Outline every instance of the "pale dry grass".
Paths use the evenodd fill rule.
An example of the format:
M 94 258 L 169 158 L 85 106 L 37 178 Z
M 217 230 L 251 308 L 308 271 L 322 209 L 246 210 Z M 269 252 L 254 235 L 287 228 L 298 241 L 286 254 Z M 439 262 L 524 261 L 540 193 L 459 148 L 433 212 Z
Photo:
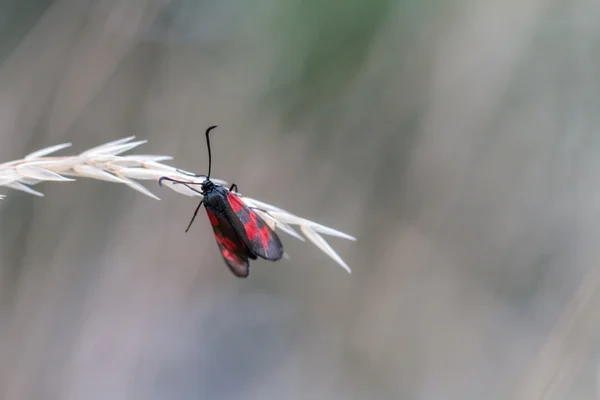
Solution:
M 145 140 L 133 141 L 134 135 L 95 147 L 74 156 L 50 157 L 48 155 L 71 146 L 70 142 L 45 148 L 29 154 L 22 159 L 0 164 L 0 186 L 22 191 L 38 196 L 44 196 L 41 192 L 34 190 L 31 186 L 44 181 L 75 181 L 74 177 L 82 177 L 124 184 L 158 201 L 159 198 L 135 180 L 149 180 L 157 182 L 162 176 L 197 184 L 205 179 L 205 175 L 198 175 L 161 163 L 173 158 L 169 156 L 136 154 L 136 155 L 120 155 L 146 142 Z M 259 214 L 272 229 L 279 229 L 300 240 L 307 239 L 350 273 L 350 268 L 332 248 L 321 235 L 329 235 L 355 241 L 355 237 L 300 217 L 274 206 L 237 193 L 242 200 Z M 188 196 L 202 196 L 184 185 L 164 181 L 163 186 Z M 211 178 L 215 183 L 226 185 L 225 181 Z M 304 237 L 294 229 L 293 225 L 298 226 Z

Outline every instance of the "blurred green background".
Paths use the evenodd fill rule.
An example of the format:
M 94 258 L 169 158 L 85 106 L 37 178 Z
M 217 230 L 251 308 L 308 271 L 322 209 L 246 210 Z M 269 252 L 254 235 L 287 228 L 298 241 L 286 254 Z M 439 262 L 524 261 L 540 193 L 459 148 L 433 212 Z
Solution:
M 220 125 L 213 141 L 213 176 L 237 183 L 246 194 L 358 237 L 357 243 L 331 239 L 331 244 L 354 270 L 350 276 L 312 245 L 281 234 L 290 259 L 278 263 L 254 262 L 250 280 L 236 280 L 223 264 L 203 214 L 187 236 L 183 231 L 197 201 L 148 184 L 163 201 L 154 201 L 121 185 L 89 180 L 38 185 L 44 199 L 6 189 L 7 199 L 0 202 L 0 399 L 474 399 L 599 399 L 600 289 L 600 132 L 600 3 L 588 0 L 423 1 L 209 0 L 0 0 L 0 162 L 9 161 L 46 146 L 73 141 L 69 154 L 130 134 L 150 141 L 136 152 L 176 156 L 173 165 L 202 174 L 207 164 L 203 132 L 208 125 Z

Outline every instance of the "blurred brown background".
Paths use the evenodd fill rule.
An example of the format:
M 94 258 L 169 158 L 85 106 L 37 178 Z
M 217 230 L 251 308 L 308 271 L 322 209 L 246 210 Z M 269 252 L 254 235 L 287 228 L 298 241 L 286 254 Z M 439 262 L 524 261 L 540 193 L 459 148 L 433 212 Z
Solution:
M 600 3 L 588 0 L 423 1 L 211 0 L 5 0 L 0 2 L 0 161 L 9 161 L 54 143 L 74 142 L 67 155 L 131 134 L 150 141 L 136 152 L 176 156 L 172 165 L 202 173 L 207 166 L 203 130 L 212 123 L 220 125 L 213 142 L 214 177 L 238 183 L 242 192 L 358 237 L 357 243 L 331 239 L 331 244 L 354 270 L 350 276 L 314 247 L 281 233 L 291 260 L 254 263 L 250 280 L 235 280 L 222 262 L 203 213 L 188 235 L 182 233 L 197 201 L 148 184 L 163 199 L 159 203 L 121 185 L 89 180 L 38 185 L 44 199 L 9 190 L 0 205 L 0 399 L 42 399 L 597 399 L 600 332 L 600 223 L 600 78 Z

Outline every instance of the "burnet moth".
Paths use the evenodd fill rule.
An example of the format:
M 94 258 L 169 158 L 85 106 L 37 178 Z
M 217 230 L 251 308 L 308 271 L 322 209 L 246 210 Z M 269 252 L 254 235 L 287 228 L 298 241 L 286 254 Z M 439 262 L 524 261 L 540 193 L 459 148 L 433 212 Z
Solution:
M 191 187 L 194 183 L 176 180 L 168 177 L 160 177 L 159 186 L 165 180 L 184 185 L 203 196 L 194 213 L 185 231 L 188 232 L 203 203 L 213 230 L 218 246 L 225 262 L 235 276 L 245 278 L 249 276 L 249 259 L 255 260 L 259 257 L 271 261 L 277 261 L 283 257 L 283 246 L 277 234 L 262 220 L 260 216 L 245 204 L 241 200 L 235 193 L 238 185 L 234 184 L 229 188 L 213 183 L 210 179 L 212 159 L 209 132 L 217 126 L 211 126 L 205 131 L 209 161 L 208 174 L 201 184 L 201 192 Z

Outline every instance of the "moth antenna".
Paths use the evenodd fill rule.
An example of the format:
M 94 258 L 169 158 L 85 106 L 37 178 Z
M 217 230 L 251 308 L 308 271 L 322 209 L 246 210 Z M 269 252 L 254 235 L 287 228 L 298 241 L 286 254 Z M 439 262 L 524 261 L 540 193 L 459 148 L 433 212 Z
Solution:
M 211 148 L 210 143 L 209 134 L 211 130 L 217 127 L 216 125 L 208 128 L 205 133 L 206 135 L 207 146 L 209 159 L 209 163 L 208 174 L 206 180 L 208 180 L 210 179 L 211 171 L 212 160 L 211 159 Z

